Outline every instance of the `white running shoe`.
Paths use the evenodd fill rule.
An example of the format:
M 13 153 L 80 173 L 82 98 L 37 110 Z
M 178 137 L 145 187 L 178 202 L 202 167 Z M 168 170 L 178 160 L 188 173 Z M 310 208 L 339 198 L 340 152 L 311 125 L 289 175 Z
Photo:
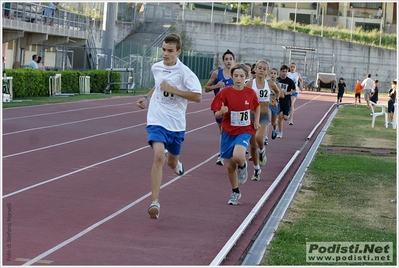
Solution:
M 263 166 L 264 165 L 266 164 L 267 160 L 266 153 L 266 149 L 264 148 L 263 152 L 259 152 L 259 165 Z
M 256 169 L 255 167 L 254 172 L 252 176 L 251 180 L 255 181 L 259 181 L 260 179 L 261 169 Z
M 177 166 L 174 168 L 175 173 L 178 175 L 183 175 L 184 173 L 184 168 L 181 162 L 180 161 L 179 159 Z
M 282 132 L 278 132 L 277 134 L 277 138 L 282 138 L 283 137 L 283 133 Z
M 238 205 L 239 203 L 238 201 L 241 197 L 241 193 L 238 193 L 232 192 L 230 199 L 228 202 L 229 205 Z
M 217 160 L 216 164 L 222 166 L 224 166 L 224 159 L 220 157 L 220 154 L 217 159 Z
M 159 204 L 158 200 L 155 200 L 150 206 L 148 210 L 148 212 L 150 216 L 151 219 L 158 219 L 159 217 L 160 208 L 160 204 Z

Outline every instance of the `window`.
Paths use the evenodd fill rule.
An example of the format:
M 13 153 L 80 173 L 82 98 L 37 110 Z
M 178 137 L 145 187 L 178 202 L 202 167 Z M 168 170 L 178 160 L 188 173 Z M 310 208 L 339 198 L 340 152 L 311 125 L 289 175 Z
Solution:
M 376 2 L 372 3 L 368 2 L 351 2 L 350 5 L 351 7 L 356 8 L 363 8 L 374 9 L 378 9 L 383 4 L 380 2 Z

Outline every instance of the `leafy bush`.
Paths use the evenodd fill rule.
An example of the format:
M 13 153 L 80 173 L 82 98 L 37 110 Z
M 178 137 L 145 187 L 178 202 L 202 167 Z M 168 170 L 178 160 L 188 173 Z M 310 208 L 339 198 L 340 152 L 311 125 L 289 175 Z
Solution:
M 61 93 L 80 93 L 79 84 L 79 76 L 90 76 L 90 87 L 92 93 L 103 93 L 108 81 L 108 73 L 104 70 L 96 70 L 83 72 L 78 70 L 52 71 L 46 71 L 31 69 L 7 69 L 6 73 L 8 77 L 13 77 L 13 97 L 16 98 L 32 97 L 49 96 L 49 78 L 57 73 L 61 74 Z M 121 76 L 119 72 L 110 72 L 110 82 L 121 82 Z M 111 86 L 111 90 L 119 90 L 121 85 L 115 84 Z

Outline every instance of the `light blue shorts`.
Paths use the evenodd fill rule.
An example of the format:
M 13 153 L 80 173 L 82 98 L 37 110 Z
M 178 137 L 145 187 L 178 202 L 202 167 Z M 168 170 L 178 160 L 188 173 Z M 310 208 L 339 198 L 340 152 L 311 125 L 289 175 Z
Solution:
M 270 104 L 269 105 L 269 110 L 271 111 L 272 115 L 277 116 L 280 110 L 279 103 L 276 107 Z
M 171 154 L 176 155 L 180 155 L 181 148 L 182 146 L 182 142 L 184 141 L 185 131 L 175 132 L 167 130 L 164 127 L 155 125 L 150 125 L 146 127 L 146 128 L 148 135 L 148 144 L 152 146 L 153 141 L 154 142 L 160 142 L 164 143 L 165 147 Z
M 233 155 L 234 147 L 237 145 L 241 145 L 245 147 L 246 148 L 248 148 L 249 142 L 252 135 L 247 133 L 243 133 L 236 136 L 233 136 L 228 134 L 222 130 L 221 136 L 220 157 L 226 159 L 230 159 Z
M 294 97 L 297 98 L 299 94 L 300 93 L 296 92 L 291 95 L 292 96 Z

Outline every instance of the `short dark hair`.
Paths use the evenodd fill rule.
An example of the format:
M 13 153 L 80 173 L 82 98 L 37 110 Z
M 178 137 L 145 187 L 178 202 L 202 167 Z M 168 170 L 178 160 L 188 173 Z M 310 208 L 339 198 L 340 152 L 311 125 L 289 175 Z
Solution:
M 369 78 L 371 77 L 371 74 L 369 73 L 368 72 L 366 76 Z
M 224 60 L 225 56 L 229 54 L 233 56 L 233 59 L 235 59 L 235 54 L 234 56 L 233 52 L 231 52 L 228 48 L 227 51 L 223 53 L 222 58 L 222 60 Z
M 174 33 L 168 33 L 170 34 L 166 35 L 163 41 L 163 42 L 168 43 L 166 44 L 172 43 L 176 44 L 176 48 L 178 52 L 181 48 L 182 44 L 181 38 L 178 34 Z
M 287 65 L 283 64 L 282 66 L 281 64 L 280 71 L 285 70 L 289 70 L 289 67 Z
M 375 78 L 374 82 L 377 83 L 380 81 L 376 79 Z
M 34 60 L 37 56 L 37 54 L 33 54 L 35 55 L 32 55 L 32 60 Z

